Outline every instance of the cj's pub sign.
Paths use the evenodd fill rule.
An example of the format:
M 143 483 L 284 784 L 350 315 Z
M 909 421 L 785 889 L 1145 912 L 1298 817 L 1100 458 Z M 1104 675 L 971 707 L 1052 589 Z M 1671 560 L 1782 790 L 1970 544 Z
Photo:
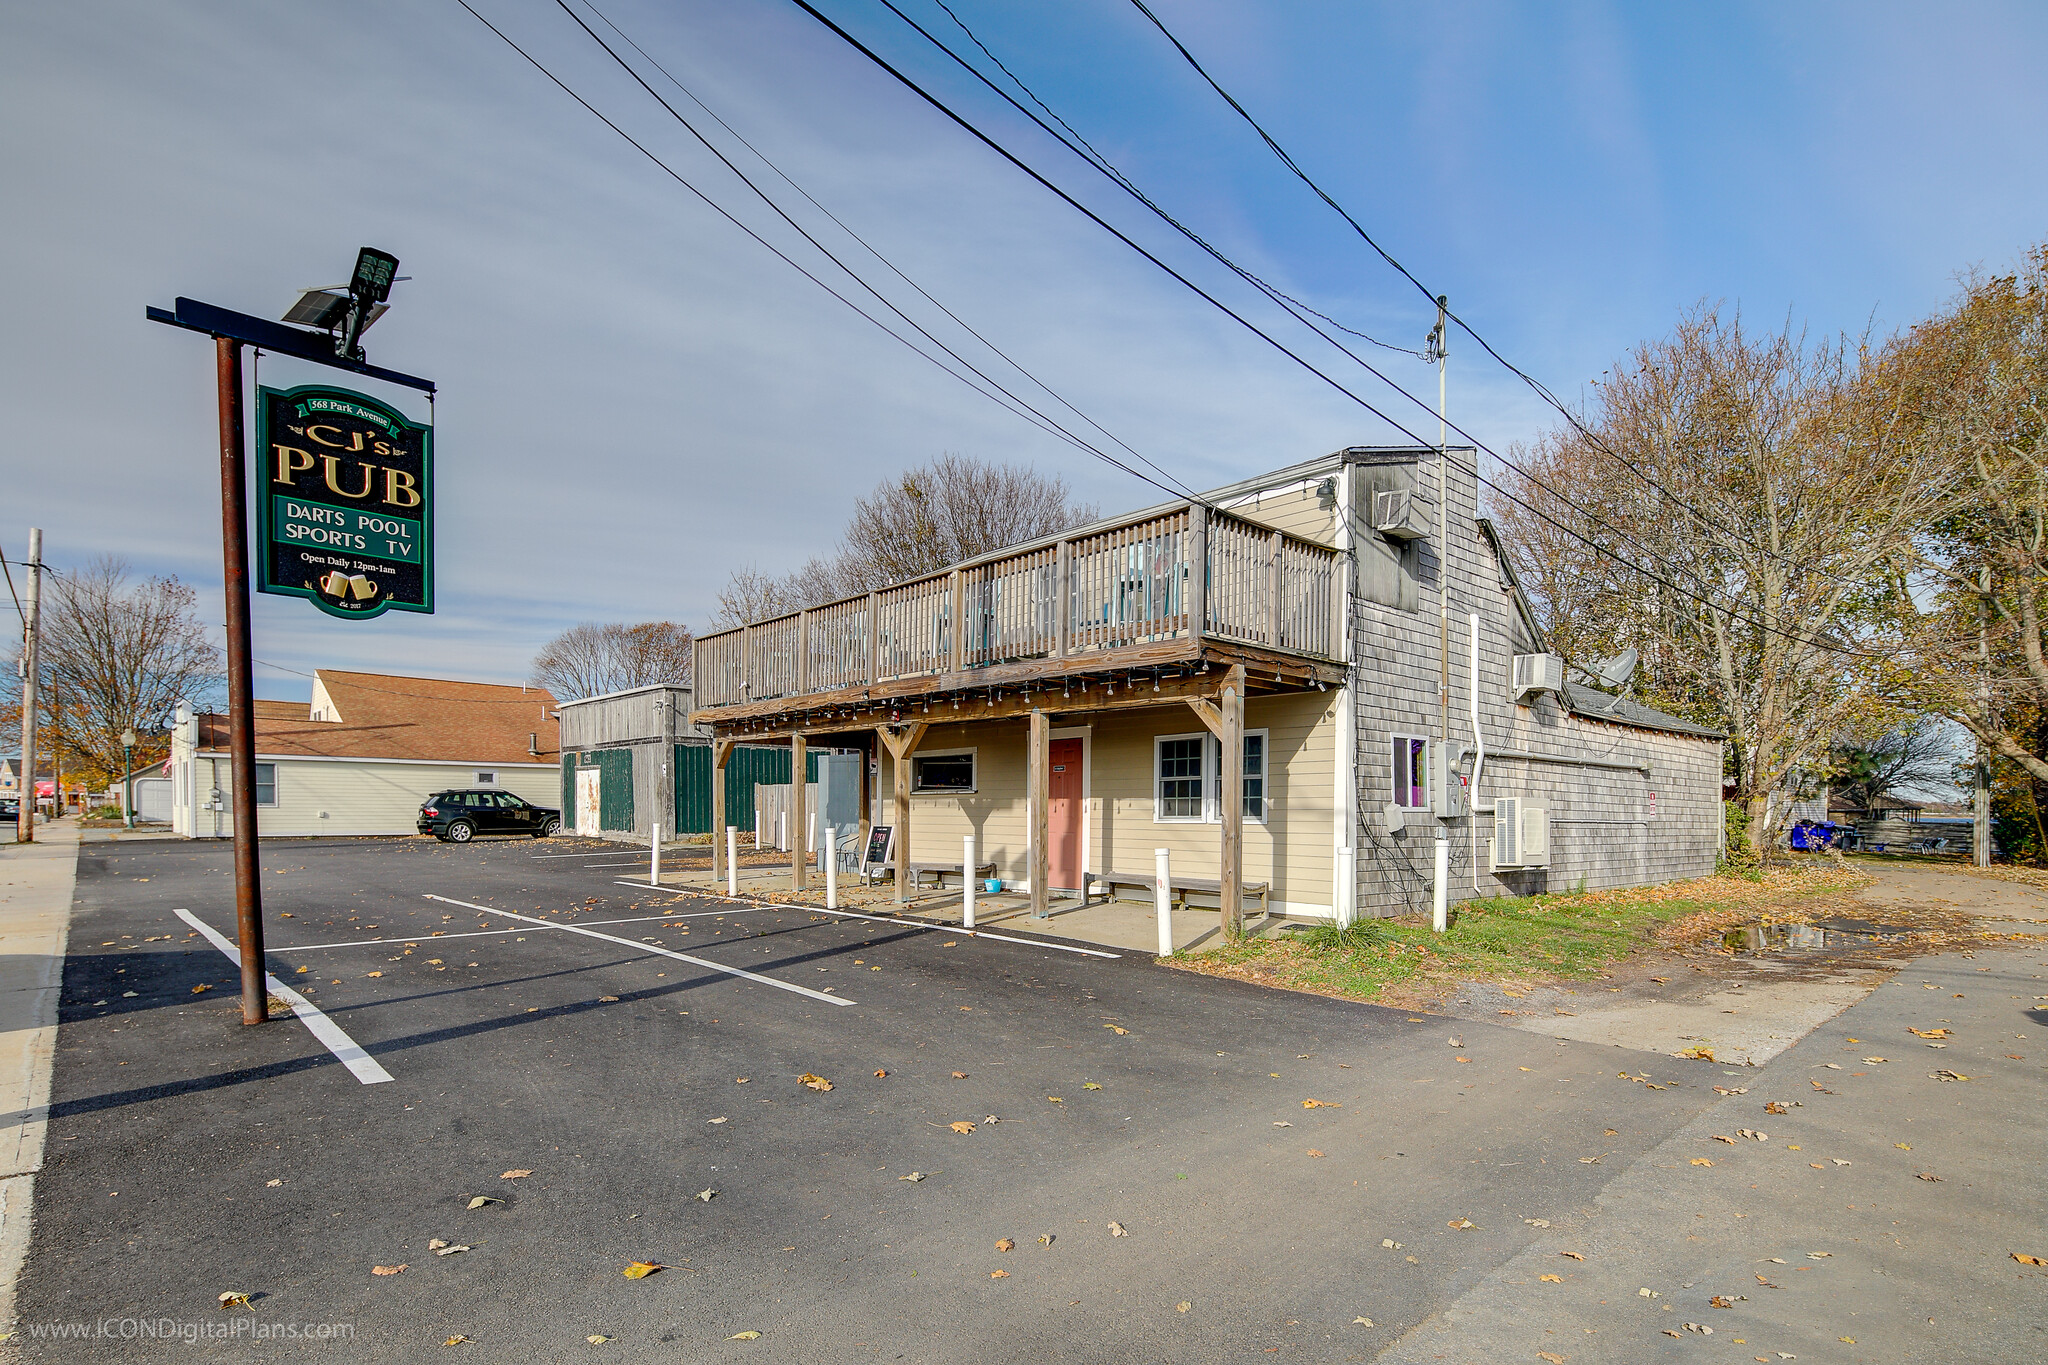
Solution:
M 259 388 L 258 592 L 308 598 L 324 612 L 343 618 L 370 618 L 389 610 L 433 612 L 433 520 L 432 431 L 368 396 L 322 385 L 282 390 Z

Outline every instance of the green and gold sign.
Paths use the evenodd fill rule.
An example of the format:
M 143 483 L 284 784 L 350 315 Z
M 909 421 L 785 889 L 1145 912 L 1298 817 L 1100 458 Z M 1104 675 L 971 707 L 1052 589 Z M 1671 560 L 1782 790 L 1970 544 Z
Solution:
M 259 494 L 252 512 L 258 522 L 258 591 L 307 598 L 333 616 L 364 619 L 392 610 L 433 613 L 433 542 L 432 431 L 368 396 L 326 386 L 303 386 L 286 390 L 258 389 Z

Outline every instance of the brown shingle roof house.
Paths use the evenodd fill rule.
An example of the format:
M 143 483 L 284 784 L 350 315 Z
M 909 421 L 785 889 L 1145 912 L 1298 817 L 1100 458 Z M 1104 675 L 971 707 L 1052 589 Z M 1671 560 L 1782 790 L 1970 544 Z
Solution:
M 319 669 L 309 703 L 258 701 L 255 708 L 260 833 L 266 837 L 303 834 L 413 834 L 418 805 L 426 796 L 451 787 L 499 787 L 551 808 L 559 801 L 559 729 L 553 696 L 543 689 L 445 679 Z M 173 734 L 174 830 L 199 838 L 228 835 L 227 716 L 191 715 Z

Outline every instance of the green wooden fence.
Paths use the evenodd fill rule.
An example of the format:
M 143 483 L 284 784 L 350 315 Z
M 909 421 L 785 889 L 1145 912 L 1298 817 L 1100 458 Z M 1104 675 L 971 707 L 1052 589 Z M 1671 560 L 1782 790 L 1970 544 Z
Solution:
M 725 771 L 726 823 L 751 833 L 754 819 L 754 788 L 756 784 L 788 784 L 791 774 L 791 750 L 779 746 L 735 746 Z M 677 746 L 675 829 L 682 834 L 712 832 L 712 759 L 710 746 Z M 807 780 L 816 780 L 818 754 L 814 751 L 807 755 Z

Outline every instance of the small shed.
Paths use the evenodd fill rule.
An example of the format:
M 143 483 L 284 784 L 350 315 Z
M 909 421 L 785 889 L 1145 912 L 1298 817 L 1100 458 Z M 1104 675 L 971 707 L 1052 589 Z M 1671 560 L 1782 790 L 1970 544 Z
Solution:
M 561 806 L 566 830 L 586 836 L 622 840 L 647 840 L 659 812 L 664 839 L 712 832 L 713 758 L 708 731 L 688 722 L 693 690 L 687 685 L 660 684 L 562 703 L 558 709 L 561 728 Z M 791 749 L 786 746 L 736 745 L 724 773 L 728 823 L 752 832 L 755 785 L 787 785 L 791 778 Z M 807 766 L 814 781 L 817 754 Z

